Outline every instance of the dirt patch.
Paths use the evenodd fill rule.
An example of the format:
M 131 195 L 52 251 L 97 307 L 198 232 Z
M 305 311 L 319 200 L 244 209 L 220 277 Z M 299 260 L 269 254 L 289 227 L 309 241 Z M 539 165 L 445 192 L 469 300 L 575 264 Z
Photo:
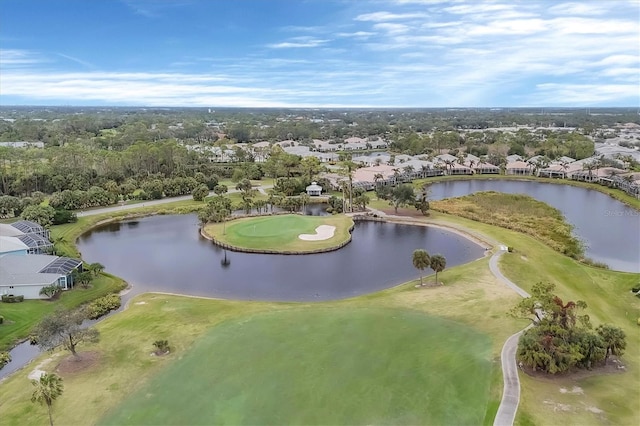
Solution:
M 421 285 L 419 284 L 415 285 L 415 288 L 424 288 L 439 287 L 444 285 L 444 284 L 441 280 L 438 284 L 434 281 L 423 281 L 425 282 Z
M 384 208 L 378 209 L 387 215 L 402 216 L 419 218 L 423 218 L 426 216 L 421 212 L 415 209 L 405 208 L 398 208 L 398 212 L 396 213 L 393 207 L 388 208 Z
M 93 351 L 84 352 L 78 353 L 78 356 L 70 355 L 61 361 L 56 368 L 56 372 L 63 376 L 70 375 L 85 371 L 91 369 L 100 363 L 101 357 L 101 352 Z

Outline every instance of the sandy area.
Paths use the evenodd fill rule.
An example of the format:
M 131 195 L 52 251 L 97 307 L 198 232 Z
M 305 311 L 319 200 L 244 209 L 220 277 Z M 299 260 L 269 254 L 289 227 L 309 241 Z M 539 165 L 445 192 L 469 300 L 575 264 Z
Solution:
M 314 241 L 325 240 L 330 238 L 334 236 L 335 228 L 337 227 L 328 225 L 321 225 L 316 228 L 316 234 L 300 234 L 299 239 L 307 241 Z

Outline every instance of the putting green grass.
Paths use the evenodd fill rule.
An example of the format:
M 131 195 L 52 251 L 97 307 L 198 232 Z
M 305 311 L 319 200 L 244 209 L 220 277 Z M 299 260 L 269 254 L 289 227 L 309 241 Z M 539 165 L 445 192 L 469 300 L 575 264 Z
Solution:
M 490 337 L 457 323 L 407 310 L 376 308 L 309 308 L 257 314 L 218 325 L 199 340 L 195 347 L 152 379 L 98 423 L 105 424 L 399 424 L 481 424 L 485 414 L 492 369 Z
M 349 241 L 351 236 L 349 231 L 353 224 L 352 219 L 344 215 L 326 216 L 307 216 L 291 214 L 281 215 L 243 218 L 224 223 L 207 224 L 204 229 L 205 233 L 213 237 L 218 241 L 239 249 L 274 251 L 285 253 L 302 253 L 339 247 Z M 323 225 L 335 226 L 334 236 L 326 240 L 308 241 L 299 239 L 299 234 L 315 234 L 317 227 Z

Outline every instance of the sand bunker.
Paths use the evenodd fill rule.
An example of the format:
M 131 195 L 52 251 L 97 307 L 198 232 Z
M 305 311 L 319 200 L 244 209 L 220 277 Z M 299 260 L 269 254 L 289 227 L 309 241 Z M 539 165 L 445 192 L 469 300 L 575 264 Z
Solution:
M 300 234 L 299 239 L 307 241 L 314 241 L 325 240 L 330 238 L 334 236 L 335 228 L 337 227 L 328 225 L 321 225 L 316 228 L 316 234 Z

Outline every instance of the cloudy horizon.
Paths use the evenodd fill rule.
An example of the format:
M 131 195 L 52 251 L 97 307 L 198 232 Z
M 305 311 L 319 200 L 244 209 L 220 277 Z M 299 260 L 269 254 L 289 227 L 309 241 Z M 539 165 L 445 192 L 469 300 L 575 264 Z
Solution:
M 0 29 L 0 104 L 5 105 L 268 107 L 338 108 L 431 107 L 636 107 L 640 105 L 640 0 L 564 2 L 551 1 L 375 0 L 369 1 L 281 0 L 263 1 L 135 0 L 111 1 L 3 0 L 2 8 L 5 19 Z

